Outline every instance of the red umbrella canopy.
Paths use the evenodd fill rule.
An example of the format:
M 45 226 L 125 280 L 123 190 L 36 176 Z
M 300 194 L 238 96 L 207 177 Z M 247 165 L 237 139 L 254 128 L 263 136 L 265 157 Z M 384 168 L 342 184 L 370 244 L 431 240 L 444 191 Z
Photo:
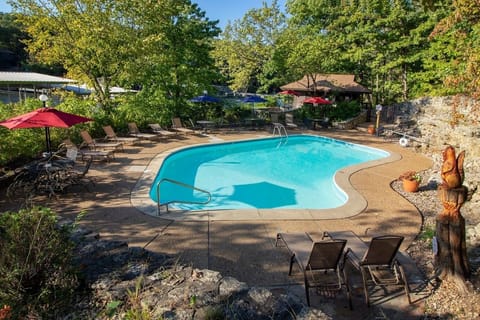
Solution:
M 10 129 L 28 128 L 47 127 L 67 128 L 79 123 L 87 122 L 93 120 L 88 118 L 60 111 L 54 108 L 47 108 L 40 108 L 28 113 L 11 118 L 0 122 L 0 125 Z
M 300 95 L 297 91 L 291 90 L 287 90 L 279 92 L 280 94 L 289 95 L 299 96 Z
M 303 101 L 304 103 L 321 104 L 332 104 L 332 102 L 326 99 L 319 97 L 311 97 L 309 98 L 308 98 Z

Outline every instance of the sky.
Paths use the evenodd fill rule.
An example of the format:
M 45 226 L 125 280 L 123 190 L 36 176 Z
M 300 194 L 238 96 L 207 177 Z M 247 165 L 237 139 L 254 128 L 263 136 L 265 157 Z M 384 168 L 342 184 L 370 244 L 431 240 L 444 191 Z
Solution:
M 219 26 L 222 30 L 225 27 L 229 20 L 232 22 L 235 20 L 241 19 L 248 10 L 262 7 L 262 2 L 265 1 L 269 6 L 273 0 L 192 0 L 192 2 L 197 3 L 201 9 L 206 12 L 206 16 L 211 20 L 219 20 Z M 11 12 L 11 7 L 6 2 L 6 0 L 0 0 L 0 12 Z M 284 7 L 286 0 L 279 0 L 278 3 L 282 11 Z
M 6 3 L 6 0 L 0 0 L 0 12 L 6 13 L 11 11 L 11 7 Z

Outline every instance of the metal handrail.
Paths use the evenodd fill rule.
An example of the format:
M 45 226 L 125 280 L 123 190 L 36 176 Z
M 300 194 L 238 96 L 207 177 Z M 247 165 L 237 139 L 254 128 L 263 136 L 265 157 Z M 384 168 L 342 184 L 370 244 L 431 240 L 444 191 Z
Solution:
M 288 141 L 288 133 L 285 127 L 280 123 L 273 123 L 273 136 L 276 136 L 277 131 L 278 133 L 278 134 L 281 138 L 277 146 L 277 148 L 284 144 Z
M 280 123 L 274 123 L 273 126 L 273 136 L 276 136 L 277 131 L 278 133 L 278 135 L 282 137 L 286 137 L 288 140 L 288 133 L 285 127 Z
M 193 186 L 179 181 L 167 178 L 163 178 L 156 184 L 157 206 L 157 214 L 159 217 L 160 213 L 160 207 L 165 205 L 168 213 L 168 205 L 172 203 L 177 203 L 200 204 L 208 204 L 211 200 L 211 193 L 207 191 Z M 169 182 L 183 187 L 201 192 L 202 192 L 208 195 L 208 199 L 205 201 L 192 201 L 176 200 L 172 200 L 164 203 L 160 203 L 160 184 L 163 182 Z

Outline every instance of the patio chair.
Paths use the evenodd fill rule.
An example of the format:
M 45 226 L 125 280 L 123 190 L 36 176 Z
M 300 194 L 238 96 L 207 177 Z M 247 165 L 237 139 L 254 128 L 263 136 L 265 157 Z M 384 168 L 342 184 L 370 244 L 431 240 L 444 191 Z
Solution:
M 157 123 L 147 125 L 152 129 L 152 131 L 158 135 L 166 138 L 174 136 L 178 133 L 170 131 L 169 131 L 163 128 Z
M 154 140 L 159 138 L 159 135 L 155 134 L 147 133 L 140 132 L 135 122 L 130 122 L 129 124 L 128 122 L 129 135 L 131 135 L 133 137 L 140 138 L 138 139 Z
M 118 142 L 98 142 L 92 138 L 90 134 L 86 131 L 81 131 L 80 134 L 83 140 L 83 142 L 80 147 L 80 148 L 84 147 L 84 146 L 97 151 L 100 149 L 112 149 L 114 150 L 119 149 L 123 149 L 123 144 Z
M 381 287 L 393 285 L 398 286 L 403 286 L 409 303 L 411 304 L 410 292 L 407 278 L 405 274 L 404 268 L 400 263 L 397 257 L 399 249 L 404 237 L 393 235 L 388 235 L 373 237 L 368 245 L 359 238 L 353 232 L 347 231 L 329 233 L 329 236 L 335 238 L 340 237 L 348 240 L 348 247 L 346 253 L 346 260 L 356 269 L 360 271 L 363 285 L 366 305 L 370 307 L 369 287 L 381 286 Z
M 79 149 L 71 140 L 67 139 L 63 143 L 66 149 L 66 157 L 74 161 L 80 156 L 81 160 L 85 162 L 85 159 L 90 159 L 94 160 L 98 158 L 106 160 L 108 163 L 114 156 L 114 149 L 106 150 L 108 149 L 102 150 Z
M 285 124 L 287 128 L 291 128 L 294 129 L 298 128 L 297 124 L 294 123 L 293 114 L 289 113 L 285 113 Z
M 194 133 L 195 131 L 184 126 L 183 125 L 181 119 L 177 117 L 173 118 L 172 119 L 172 128 L 176 131 L 178 132 L 187 134 Z
M 103 129 L 106 135 L 105 139 L 109 141 L 117 142 L 122 143 L 131 143 L 133 144 L 139 141 L 140 141 L 140 139 L 136 137 L 118 137 L 113 129 L 110 125 L 106 126 L 103 126 Z
M 347 293 L 349 308 L 352 309 L 351 295 L 349 289 L 347 276 L 344 270 L 344 249 L 347 241 L 339 239 L 331 240 L 313 241 L 311 237 L 306 233 L 278 233 L 277 236 L 275 246 L 278 246 L 279 241 L 282 241 L 290 254 L 290 258 L 289 275 L 291 275 L 293 262 L 296 262 L 303 273 L 304 279 L 306 298 L 308 306 L 310 306 L 310 298 L 309 294 L 310 288 L 316 288 L 321 292 L 330 294 L 340 292 L 345 285 Z

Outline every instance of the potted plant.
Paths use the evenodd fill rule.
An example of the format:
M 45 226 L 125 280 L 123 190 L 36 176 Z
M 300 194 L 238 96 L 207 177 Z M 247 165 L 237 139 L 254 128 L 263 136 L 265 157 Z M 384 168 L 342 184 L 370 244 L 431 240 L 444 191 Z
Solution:
M 422 179 L 420 175 L 420 174 L 415 171 L 405 171 L 399 178 L 403 183 L 403 187 L 404 191 L 409 192 L 417 192 Z

